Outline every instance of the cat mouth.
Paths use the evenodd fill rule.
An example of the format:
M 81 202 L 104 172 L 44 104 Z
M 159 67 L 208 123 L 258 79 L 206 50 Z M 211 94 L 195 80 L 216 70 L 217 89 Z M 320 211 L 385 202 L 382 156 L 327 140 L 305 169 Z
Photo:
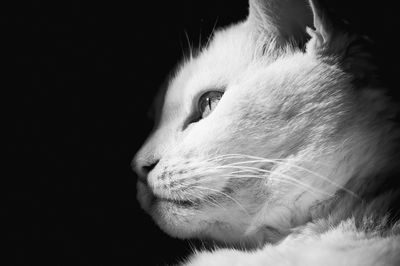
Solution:
M 172 204 L 179 207 L 186 208 L 192 207 L 197 205 L 200 203 L 200 199 L 191 200 L 179 199 L 169 198 L 163 197 L 154 193 L 150 187 L 145 183 L 139 180 L 139 181 L 146 191 L 147 197 L 149 198 L 150 204 L 151 205 L 153 206 L 157 204 Z
M 194 201 L 184 200 L 179 200 L 167 198 L 164 198 L 155 196 L 154 201 L 163 202 L 172 204 L 176 205 L 180 207 L 187 208 L 195 206 L 195 202 Z

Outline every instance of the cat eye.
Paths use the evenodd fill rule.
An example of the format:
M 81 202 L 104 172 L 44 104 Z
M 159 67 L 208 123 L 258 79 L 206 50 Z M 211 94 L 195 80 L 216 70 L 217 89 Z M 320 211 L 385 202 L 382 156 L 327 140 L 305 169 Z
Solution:
M 200 120 L 208 116 L 215 108 L 219 102 L 222 97 L 223 93 L 224 92 L 218 91 L 211 91 L 204 93 L 200 98 L 198 103 L 198 107 L 200 116 Z

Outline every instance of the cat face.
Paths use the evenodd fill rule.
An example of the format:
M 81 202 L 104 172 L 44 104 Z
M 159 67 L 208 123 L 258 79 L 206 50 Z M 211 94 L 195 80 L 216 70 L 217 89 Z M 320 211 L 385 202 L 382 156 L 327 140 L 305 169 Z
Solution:
M 354 147 L 352 137 L 365 117 L 354 116 L 367 96 L 356 94 L 353 88 L 353 77 L 343 68 L 342 49 L 332 44 L 336 41 L 344 46 L 347 40 L 342 36 L 332 36 L 327 23 L 319 19 L 317 9 L 313 6 L 315 31 L 309 30 L 310 37 L 305 50 L 297 48 L 291 37 L 299 38 L 305 31 L 305 25 L 298 25 L 299 21 L 285 21 L 284 28 L 279 28 L 274 20 L 264 10 L 267 4 L 284 20 L 288 17 L 279 1 L 261 1 L 250 1 L 250 15 L 246 21 L 216 32 L 210 44 L 195 57 L 184 62 L 169 83 L 159 110 L 160 116 L 152 133 L 134 159 L 135 169 L 140 177 L 138 184 L 138 198 L 143 208 L 150 213 L 161 228 L 172 235 L 185 238 L 194 237 L 207 237 L 228 242 L 255 242 L 273 238 L 291 227 L 308 219 L 311 207 L 316 203 L 331 196 L 346 183 L 353 170 L 349 165 L 348 147 Z

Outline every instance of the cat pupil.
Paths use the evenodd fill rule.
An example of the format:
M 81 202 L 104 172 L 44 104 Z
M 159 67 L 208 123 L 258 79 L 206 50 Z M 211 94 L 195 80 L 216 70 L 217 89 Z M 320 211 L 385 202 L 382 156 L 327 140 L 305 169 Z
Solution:
M 217 91 L 209 91 L 202 95 L 199 100 L 199 112 L 201 115 L 201 119 L 205 118 L 206 117 L 214 110 L 221 98 L 223 94 L 223 92 Z

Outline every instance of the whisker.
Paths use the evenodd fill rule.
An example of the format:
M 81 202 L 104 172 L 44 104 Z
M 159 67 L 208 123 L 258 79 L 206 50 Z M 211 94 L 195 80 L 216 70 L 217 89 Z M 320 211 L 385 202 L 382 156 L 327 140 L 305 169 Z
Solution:
M 321 179 L 342 190 L 357 198 L 359 198 L 359 196 L 357 194 L 350 190 L 343 187 L 344 186 L 339 185 L 331 180 L 317 173 L 306 168 L 295 164 L 291 164 L 286 161 L 282 161 L 284 162 L 277 162 L 280 164 L 287 165 L 291 167 L 294 167 L 309 173 Z M 231 165 L 229 166 L 236 165 L 237 165 L 249 163 L 268 162 L 274 163 L 274 160 L 266 159 L 259 160 L 255 160 L 238 162 L 227 164 L 225 165 Z
M 311 186 L 303 182 L 288 175 L 282 173 L 269 171 L 270 170 L 263 169 L 247 166 L 241 166 L 221 165 L 223 166 L 218 166 L 211 169 L 239 169 L 235 172 L 242 172 L 249 173 L 247 172 L 258 173 L 264 173 L 277 175 L 282 178 L 274 178 L 270 175 L 268 176 L 268 180 L 281 181 L 283 177 L 286 181 L 287 184 L 289 180 L 293 185 L 300 186 L 311 192 L 316 193 L 327 196 L 331 196 L 332 195 L 321 190 Z M 238 179 L 242 178 L 246 178 L 246 177 L 235 175 L 237 176 L 229 176 L 229 174 L 220 174 L 216 175 L 212 175 L 206 178 L 202 178 L 199 180 L 195 180 L 192 176 L 179 178 L 174 180 L 173 182 L 180 181 L 179 188 L 180 189 L 187 187 L 192 187 L 200 182 L 204 184 L 209 181 L 213 181 L 214 179 L 219 177 L 234 178 Z M 252 178 L 265 179 L 265 177 L 260 177 L 260 175 L 251 175 L 247 174 L 247 179 L 248 178 Z M 218 173 L 217 171 L 213 173 Z
M 282 161 L 287 161 L 287 159 L 277 158 L 278 159 L 273 159 L 269 158 L 269 159 L 261 157 L 251 155 L 241 154 L 223 154 L 225 155 L 221 155 L 209 158 L 205 161 L 216 161 L 225 159 L 236 158 L 241 158 L 258 159 L 263 160 Z M 299 159 L 290 159 L 293 161 L 299 162 L 303 162 L 318 163 L 318 164 L 323 166 L 330 167 L 328 164 L 326 164 L 319 162 L 309 160 Z
M 192 185 L 188 187 L 178 188 L 171 190 L 174 192 L 178 192 L 176 191 L 182 192 L 183 189 L 186 194 L 185 195 L 189 198 L 183 198 L 181 199 L 188 200 L 193 203 L 194 203 L 195 200 L 202 200 L 209 203 L 214 206 L 219 207 L 217 208 L 227 209 L 222 205 L 221 205 L 214 199 L 207 194 L 203 193 L 204 189 L 202 190 L 197 190 L 193 191 L 193 188 L 201 188 L 203 187 L 194 186 Z
M 188 45 L 188 46 L 190 57 L 191 60 L 193 57 L 193 51 L 192 46 L 190 42 L 190 40 L 188 34 L 186 30 L 184 30 L 184 31 Z
M 216 19 L 211 32 L 207 40 L 205 47 L 209 47 L 208 46 L 212 38 L 215 31 L 218 20 L 218 18 Z
M 289 184 L 296 186 L 299 186 L 307 189 L 307 191 L 311 193 L 315 196 L 317 197 L 321 194 L 329 196 L 331 196 L 330 194 L 309 186 L 295 179 L 277 178 L 273 178 L 269 177 L 268 180 L 271 180 Z M 219 177 L 230 179 L 253 179 L 251 178 L 260 179 L 265 179 L 265 177 L 255 176 L 257 175 L 235 176 L 224 175 Z M 195 185 L 189 184 L 189 188 L 195 188 L 199 186 Z M 178 191 L 181 189 L 177 189 L 173 191 Z
M 306 188 L 310 190 L 318 191 L 321 194 L 329 195 L 329 196 L 331 195 L 318 189 L 310 186 L 299 180 L 289 176 L 282 173 L 269 171 L 270 170 L 261 169 L 253 167 L 245 166 L 218 166 L 218 168 L 225 169 L 247 169 L 259 172 L 265 173 L 278 175 L 286 179 L 299 184 Z M 267 177 L 270 178 L 271 178 L 271 176 Z
M 225 193 L 221 191 L 214 189 L 212 189 L 207 187 L 197 186 L 193 186 L 196 188 L 200 189 L 207 190 L 218 193 L 225 196 L 226 197 L 230 199 L 239 206 L 242 210 L 243 211 L 249 216 L 251 215 L 247 212 L 247 211 L 237 200 Z
M 199 51 L 201 49 L 202 45 L 202 36 L 201 32 L 202 34 L 201 29 L 200 27 L 199 37 L 198 48 Z
M 277 163 L 294 167 L 307 172 L 323 180 L 344 191 L 356 198 L 360 198 L 357 194 L 350 190 L 317 173 L 306 168 L 298 165 L 289 163 L 286 159 L 269 159 L 261 157 L 251 155 L 241 154 L 226 154 L 217 156 L 208 159 L 211 161 L 216 161 L 225 159 L 236 158 L 244 158 L 253 159 L 255 160 L 236 162 L 228 164 L 229 165 L 251 163 L 264 162 Z M 314 164 L 316 163 L 315 161 L 305 160 L 301 160 L 291 159 L 291 161 L 298 162 L 310 162 Z M 320 162 L 316 162 L 321 166 L 330 167 L 329 165 Z

